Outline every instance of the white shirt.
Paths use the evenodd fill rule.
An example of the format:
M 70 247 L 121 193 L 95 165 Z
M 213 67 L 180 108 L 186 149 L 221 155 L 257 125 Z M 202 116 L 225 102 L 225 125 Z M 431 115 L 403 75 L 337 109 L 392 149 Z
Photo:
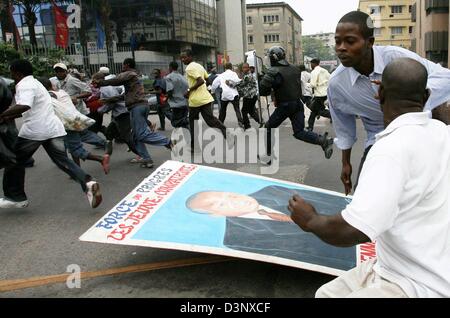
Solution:
M 450 70 L 427 60 L 408 50 L 399 47 L 389 46 L 373 46 L 374 60 L 374 72 L 368 77 L 362 75 L 353 68 L 347 68 L 342 65 L 332 74 L 329 85 L 328 94 L 330 109 L 333 120 L 333 124 L 337 137 L 335 141 L 336 146 L 342 150 L 346 150 L 351 149 L 357 140 L 356 125 L 356 116 L 360 117 L 367 133 L 366 147 L 373 145 L 377 134 L 384 130 L 383 116 L 379 102 L 375 97 L 378 93 L 379 86 L 371 83 L 372 80 L 381 80 L 382 73 L 387 65 L 394 60 L 402 57 L 411 58 L 420 62 L 426 67 L 429 74 L 428 87 L 432 91 L 431 96 L 425 108 L 427 110 L 431 110 L 450 100 Z
M 37 141 L 43 141 L 59 137 L 65 136 L 66 132 L 62 122 L 60 120 L 56 115 L 53 109 L 51 97 L 49 93 L 41 83 L 32 76 L 29 76 L 22 79 L 16 86 L 16 94 L 15 96 L 16 104 L 30 107 L 29 111 L 23 113 L 23 124 L 19 133 L 19 137 L 30 140 Z
M 409 297 L 450 297 L 450 129 L 442 123 L 429 118 L 431 114 L 426 113 L 410 113 L 399 117 L 389 125 L 385 131 L 377 135 L 377 141 L 371 150 L 365 163 L 357 189 L 352 202 L 342 213 L 343 218 L 350 224 L 365 234 L 372 240 L 377 242 L 377 263 L 374 269 L 380 276 L 400 286 Z
M 303 96 L 312 97 L 313 94 L 311 84 L 310 85 L 311 79 L 311 74 L 305 71 L 304 70 L 301 74 L 302 90 L 302 94 Z
M 239 83 L 241 80 L 235 72 L 231 70 L 226 70 L 226 71 L 218 76 L 214 81 L 212 85 L 212 92 L 215 93 L 216 89 L 220 87 L 222 88 L 222 101 L 232 101 L 237 97 L 235 96 L 239 96 L 237 89 L 230 87 L 226 84 L 226 81 L 230 81 L 234 83 L 235 84 Z
M 319 66 L 318 66 L 312 71 L 311 76 L 311 87 L 314 88 L 314 96 L 317 97 L 326 97 L 330 78 L 331 76 L 329 72 L 323 68 Z

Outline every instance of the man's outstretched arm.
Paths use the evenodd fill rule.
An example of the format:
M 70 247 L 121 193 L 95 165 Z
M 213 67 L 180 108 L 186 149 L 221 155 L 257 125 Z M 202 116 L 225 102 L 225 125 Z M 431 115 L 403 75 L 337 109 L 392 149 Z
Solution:
M 366 235 L 346 222 L 340 213 L 336 215 L 330 216 L 319 215 L 313 206 L 304 201 L 300 196 L 294 196 L 289 203 L 289 210 L 293 213 L 291 217 L 296 224 L 306 232 L 312 233 L 328 244 L 339 247 L 349 247 L 369 242 L 372 241 Z

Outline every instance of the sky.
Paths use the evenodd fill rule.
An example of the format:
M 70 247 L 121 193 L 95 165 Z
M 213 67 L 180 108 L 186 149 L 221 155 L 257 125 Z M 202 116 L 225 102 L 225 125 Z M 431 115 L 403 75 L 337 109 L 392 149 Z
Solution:
M 285 0 L 281 1 L 277 0 L 247 0 L 247 3 L 282 2 L 288 3 L 304 20 L 302 25 L 303 27 L 303 35 L 313 34 L 323 32 L 334 32 L 338 21 L 345 14 L 350 11 L 356 10 L 358 8 L 359 0 Z

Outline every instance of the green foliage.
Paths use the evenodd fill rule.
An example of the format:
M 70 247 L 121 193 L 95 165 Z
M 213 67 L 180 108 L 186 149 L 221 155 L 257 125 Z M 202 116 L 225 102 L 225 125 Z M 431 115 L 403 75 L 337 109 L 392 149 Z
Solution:
M 326 46 L 324 44 L 321 40 L 316 39 L 307 37 L 303 37 L 302 41 L 303 49 L 304 56 L 312 57 L 313 58 L 317 58 L 323 61 L 328 60 L 336 60 L 336 56 L 334 51 Z
M 26 58 L 32 63 L 34 70 L 34 75 L 38 77 L 42 76 L 49 77 L 53 76 L 52 66 L 57 63 L 65 60 L 69 65 L 71 61 L 66 61 L 65 54 L 64 50 L 58 49 L 51 49 L 47 51 L 43 52 L 37 52 L 33 54 L 28 55 L 24 55 L 24 53 L 16 51 L 12 45 L 6 44 L 0 44 L 0 76 L 10 77 L 9 66 L 10 62 L 16 59 L 22 58 Z M 23 51 L 27 52 L 26 47 Z
M 9 77 L 10 77 L 9 67 L 9 63 L 15 59 L 19 59 L 21 56 L 14 48 L 13 46 L 6 44 L 0 43 L 0 76 Z

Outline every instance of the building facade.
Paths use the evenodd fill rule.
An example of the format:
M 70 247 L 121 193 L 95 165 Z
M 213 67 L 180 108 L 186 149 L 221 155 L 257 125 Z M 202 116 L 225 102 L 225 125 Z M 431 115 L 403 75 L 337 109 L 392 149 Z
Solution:
M 305 35 L 302 37 L 306 38 L 310 38 L 318 40 L 322 42 L 323 42 L 324 46 L 325 46 L 331 50 L 334 50 L 335 46 L 335 33 L 317 33 L 319 34 Z
M 414 37 L 412 41 L 412 49 L 420 55 L 436 63 L 440 63 L 446 67 L 450 66 L 450 61 L 448 52 L 450 40 L 450 36 L 449 31 L 450 27 L 449 0 L 416 0 L 413 7 L 413 13 L 412 20 L 416 23 Z
M 256 50 L 258 56 L 264 56 L 272 46 L 282 46 L 286 51 L 288 61 L 293 64 L 303 64 L 301 37 L 302 39 L 302 18 L 293 8 L 286 3 L 282 2 L 270 3 L 248 4 L 246 17 L 247 31 L 247 38 L 248 50 Z
M 415 23 L 411 20 L 414 0 L 360 0 L 359 6 L 359 10 L 368 13 L 374 21 L 376 45 L 393 45 L 411 49 L 411 42 L 413 35 Z
M 217 14 L 219 42 L 218 53 L 226 58 L 226 60 L 234 64 L 243 63 L 245 53 L 247 50 L 246 12 L 246 0 L 217 0 Z
M 63 11 L 67 11 L 67 6 L 74 3 L 81 6 L 81 25 L 70 29 L 69 36 L 69 45 L 66 49 L 68 55 L 76 55 L 86 48 L 87 54 L 98 53 L 95 57 L 89 56 L 90 64 L 120 64 L 124 58 L 134 56 L 138 59 L 151 57 L 158 59 L 163 56 L 160 60 L 165 66 L 168 56 L 172 60 L 177 58 L 183 49 L 192 49 L 198 60 L 203 63 L 216 62 L 216 53 L 219 43 L 216 0 L 107 0 L 101 1 L 79 0 L 55 2 Z M 54 14 L 50 3 L 43 3 L 35 7 L 37 22 L 35 27 L 38 49 L 55 47 L 56 28 Z M 15 5 L 13 17 L 20 35 L 20 42 L 23 46 L 30 42 L 30 33 L 24 19 L 23 7 Z M 101 33 L 104 33 L 104 40 L 105 48 L 98 47 Z M 113 53 L 106 57 L 106 46 L 112 48 Z M 154 52 L 155 54 L 145 54 L 141 52 Z

